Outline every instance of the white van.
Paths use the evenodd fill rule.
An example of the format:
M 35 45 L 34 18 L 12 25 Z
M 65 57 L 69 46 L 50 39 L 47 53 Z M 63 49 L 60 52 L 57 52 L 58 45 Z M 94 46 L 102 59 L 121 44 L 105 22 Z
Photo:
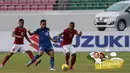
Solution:
M 123 31 L 126 27 L 130 26 L 130 0 L 128 1 L 124 1 L 118 2 L 114 4 L 107 9 L 103 12 L 100 13 L 96 15 L 94 23 L 97 29 L 97 30 L 102 31 L 103 31 L 107 28 L 113 28 L 114 27 L 115 28 L 119 31 Z

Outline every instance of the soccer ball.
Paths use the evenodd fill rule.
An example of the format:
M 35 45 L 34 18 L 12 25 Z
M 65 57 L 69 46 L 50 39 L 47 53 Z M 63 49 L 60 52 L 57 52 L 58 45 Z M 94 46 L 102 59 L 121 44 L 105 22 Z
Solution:
M 62 67 L 63 72 L 64 71 L 68 71 L 69 70 L 69 66 L 67 64 L 63 64 Z

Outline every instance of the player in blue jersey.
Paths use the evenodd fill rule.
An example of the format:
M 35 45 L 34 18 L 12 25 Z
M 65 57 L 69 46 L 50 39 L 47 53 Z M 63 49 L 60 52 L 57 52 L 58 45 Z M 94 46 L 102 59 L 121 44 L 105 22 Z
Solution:
M 31 35 L 31 36 L 35 34 L 37 34 L 39 37 L 39 51 L 38 52 L 32 60 L 28 62 L 26 66 L 28 67 L 29 66 L 37 59 L 43 55 L 45 51 L 50 57 L 50 66 L 51 64 L 50 70 L 53 71 L 55 70 L 54 65 L 54 51 L 52 46 L 51 41 L 56 42 L 56 40 L 54 40 L 50 37 L 49 32 L 50 31 L 49 28 L 46 27 L 46 20 L 43 19 L 42 21 L 41 19 L 40 26 L 42 26 L 35 31 L 31 33 L 32 32 L 28 31 L 29 35 Z

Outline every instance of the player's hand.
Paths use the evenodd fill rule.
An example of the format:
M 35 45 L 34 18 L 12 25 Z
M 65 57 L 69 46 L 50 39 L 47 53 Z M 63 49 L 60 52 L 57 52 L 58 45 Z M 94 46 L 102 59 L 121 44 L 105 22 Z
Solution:
M 30 45 L 34 47 L 35 43 L 31 43 Z
M 58 41 L 56 40 L 51 40 L 55 43 Z
M 79 34 L 80 37 L 82 35 L 82 31 L 80 31 Z
M 58 35 L 58 40 L 60 40 L 60 37 Z

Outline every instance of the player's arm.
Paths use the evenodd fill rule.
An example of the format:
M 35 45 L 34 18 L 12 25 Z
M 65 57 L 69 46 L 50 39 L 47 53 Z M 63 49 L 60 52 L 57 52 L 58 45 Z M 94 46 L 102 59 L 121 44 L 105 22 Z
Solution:
M 82 31 L 78 32 L 76 32 L 76 35 L 81 36 L 82 35 Z
M 60 38 L 63 34 L 63 32 L 61 32 L 58 36 L 58 40 L 60 40 Z
M 32 32 L 31 33 L 29 29 L 28 31 L 28 34 L 31 36 L 37 34 L 36 31 Z
M 12 32 L 12 37 L 21 38 L 23 37 L 21 36 L 19 36 L 15 34 L 15 31 Z
M 50 40 L 55 43 L 58 42 L 56 40 L 52 39 L 51 35 L 50 38 Z
M 25 34 L 25 38 L 26 38 L 28 42 L 32 43 L 27 34 L 26 32 Z

